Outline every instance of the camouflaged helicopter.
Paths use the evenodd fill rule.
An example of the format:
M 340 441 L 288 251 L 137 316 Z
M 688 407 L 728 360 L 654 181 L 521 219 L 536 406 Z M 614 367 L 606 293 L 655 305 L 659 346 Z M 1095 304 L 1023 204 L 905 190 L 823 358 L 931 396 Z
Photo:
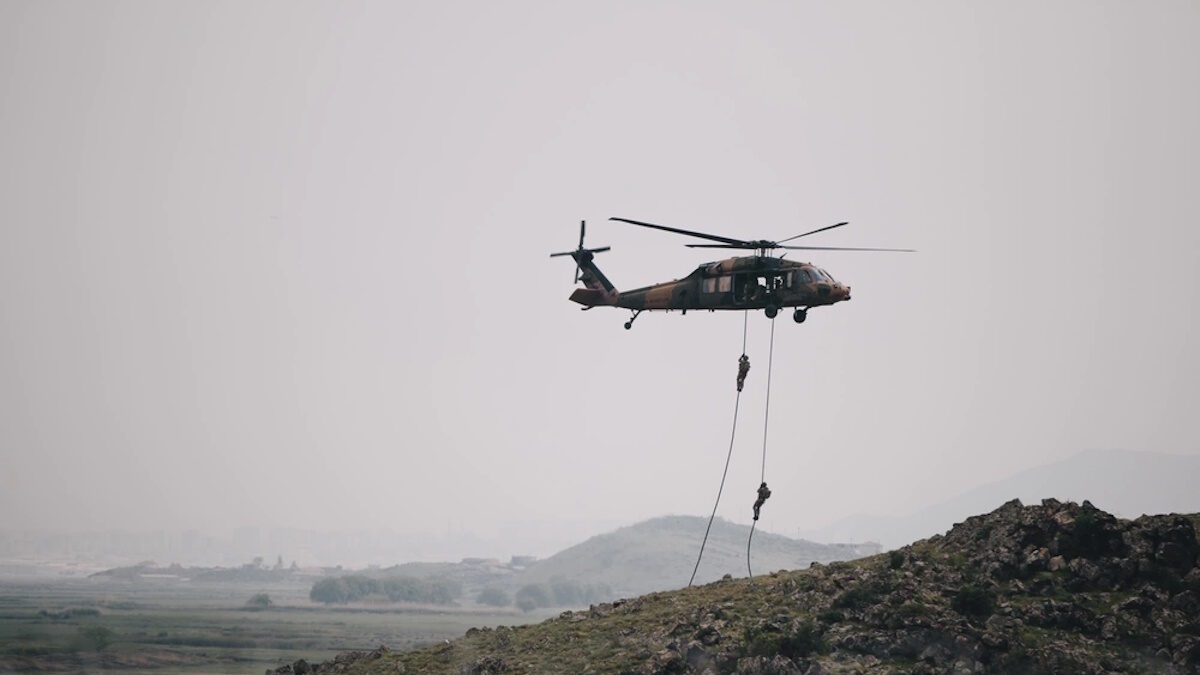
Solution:
M 684 315 L 689 310 L 763 310 L 768 318 L 774 319 L 782 308 L 794 307 L 793 318 L 796 323 L 804 323 L 809 309 L 833 304 L 850 299 L 850 287 L 836 280 L 824 270 L 810 263 L 790 261 L 769 254 L 776 249 L 801 250 L 913 252 L 909 249 L 836 247 L 785 245 L 786 242 L 847 225 L 842 222 L 776 241 L 738 239 L 614 217 L 609 220 L 700 238 L 719 243 L 709 244 L 687 244 L 691 248 L 753 249 L 756 255 L 735 257 L 703 264 L 684 278 L 626 291 L 618 291 L 593 262 L 594 254 L 610 250 L 609 246 L 588 249 L 584 247 L 585 222 L 581 221 L 579 244 L 574 251 L 551 253 L 551 257 L 570 255 L 576 262 L 575 282 L 583 281 L 584 288 L 576 288 L 569 298 L 587 310 L 601 305 L 630 309 L 633 316 L 623 325 L 627 330 L 644 310 L 680 310 Z

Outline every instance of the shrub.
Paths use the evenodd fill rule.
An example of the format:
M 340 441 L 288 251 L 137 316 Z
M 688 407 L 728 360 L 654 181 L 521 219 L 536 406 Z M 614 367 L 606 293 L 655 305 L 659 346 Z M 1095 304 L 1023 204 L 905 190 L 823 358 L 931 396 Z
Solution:
M 254 610 L 264 610 L 270 608 L 274 604 L 267 593 L 259 593 L 252 596 L 246 603 L 246 608 Z
M 114 635 L 112 630 L 102 625 L 91 625 L 79 628 L 79 646 L 83 648 L 98 651 L 102 651 L 112 643 Z
M 843 621 L 845 618 L 844 613 L 836 609 L 828 609 L 821 612 L 818 616 L 819 620 L 825 623 L 835 623 Z
M 383 581 L 382 588 L 382 592 L 393 602 L 416 602 L 420 600 L 422 593 L 421 582 L 415 578 L 407 577 L 392 577 Z
M 546 607 L 551 606 L 550 595 L 545 587 L 539 584 L 527 584 L 518 590 L 515 596 L 517 605 L 521 610 L 526 612 L 539 607 Z
M 898 550 L 894 550 L 889 553 L 888 564 L 889 568 L 893 570 L 900 569 L 905 564 L 905 557 L 902 551 Z
M 1077 515 L 1068 532 L 1063 533 L 1060 542 L 1060 551 L 1068 559 L 1077 557 L 1094 558 L 1117 552 L 1122 546 L 1118 535 L 1108 529 L 1105 522 L 1092 510 L 1084 509 Z
M 770 657 L 780 655 L 790 658 L 802 658 L 814 653 L 823 653 L 827 648 L 819 627 L 813 621 L 805 621 L 794 624 L 789 630 L 783 631 L 762 627 L 748 629 L 744 635 L 746 655 Z
M 582 584 L 576 581 L 555 577 L 549 581 L 549 591 L 554 605 L 562 607 L 578 607 L 585 606 L 591 603 L 612 600 L 612 592 L 610 587 L 605 583 L 593 584 Z
M 994 610 L 995 602 L 995 597 L 993 593 L 980 585 L 968 584 L 959 589 L 952 600 L 951 605 L 954 610 L 966 616 L 981 617 L 990 616 Z
M 779 653 L 788 658 L 802 658 L 814 653 L 824 653 L 826 647 L 819 627 L 811 621 L 805 621 L 798 624 L 780 640 Z
M 835 598 L 831 606 L 836 609 L 845 609 L 858 610 L 880 602 L 890 589 L 884 584 L 880 582 L 861 583 L 845 591 Z
M 381 594 L 393 602 L 451 604 L 462 592 L 461 584 L 448 580 L 431 581 L 417 578 L 400 576 L 381 579 L 375 579 L 361 575 L 347 575 L 339 577 L 329 577 L 316 581 L 310 592 L 310 599 L 328 604 L 337 603 L 341 604 L 357 601 L 370 595 Z
M 577 582 L 558 580 L 551 580 L 550 589 L 555 605 L 560 606 L 575 606 L 581 603 L 583 595 L 583 590 Z
M 344 579 L 339 577 L 326 577 L 315 582 L 310 592 L 310 599 L 314 601 L 328 604 L 349 602 L 350 598 L 349 590 Z
M 506 607 L 512 604 L 512 598 L 502 589 L 495 587 L 487 587 L 480 592 L 477 598 L 477 603 L 497 607 Z

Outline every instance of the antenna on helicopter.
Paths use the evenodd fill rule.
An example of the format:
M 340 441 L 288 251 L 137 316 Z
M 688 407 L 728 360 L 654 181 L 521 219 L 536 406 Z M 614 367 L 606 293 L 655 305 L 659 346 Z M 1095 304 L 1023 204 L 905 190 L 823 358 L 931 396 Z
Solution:
M 583 246 L 584 242 L 586 221 L 581 220 L 581 226 L 578 246 L 576 250 L 549 254 L 552 257 L 571 255 L 575 259 L 576 263 L 574 278 L 574 283 L 580 280 L 581 263 L 587 261 L 591 260 L 594 254 L 610 250 L 610 246 L 588 249 Z

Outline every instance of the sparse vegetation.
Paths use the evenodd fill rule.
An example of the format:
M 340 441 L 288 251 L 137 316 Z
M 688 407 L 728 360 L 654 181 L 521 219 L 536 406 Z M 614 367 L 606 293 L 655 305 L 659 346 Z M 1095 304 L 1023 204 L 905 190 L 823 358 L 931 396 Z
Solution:
M 247 609 L 256 610 L 265 610 L 270 608 L 274 604 L 267 593 L 257 593 L 248 600 L 245 605 Z
M 97 608 L 93 607 L 71 607 L 60 610 L 40 610 L 39 614 L 52 620 L 61 621 L 87 617 L 97 617 L 101 615 L 101 611 Z
M 612 590 L 605 584 L 584 584 L 555 577 L 549 584 L 532 583 L 523 585 L 515 594 L 516 605 L 523 611 L 530 611 L 537 608 L 558 607 L 581 607 L 596 602 L 601 602 L 612 598 Z
M 546 607 L 551 605 L 550 595 L 545 586 L 541 584 L 527 584 L 519 589 L 515 595 L 515 600 L 518 607 L 524 612 L 528 612 L 539 607 Z
M 421 603 L 449 605 L 462 595 L 461 584 L 448 580 L 429 580 L 410 577 L 393 577 L 378 579 L 361 575 L 346 575 L 335 577 L 327 577 L 316 582 L 310 592 L 310 600 L 327 604 L 345 604 L 362 600 L 371 596 L 379 596 L 393 602 Z
M 822 653 L 828 650 L 818 625 L 811 620 L 797 622 L 795 625 L 782 630 L 772 626 L 767 627 L 761 626 L 748 629 L 744 637 L 746 655 L 772 657 L 777 654 L 790 658 L 802 658 L 815 653 Z
M 1045 569 L 1076 531 L 1074 524 L 1090 507 L 1047 500 L 1042 506 L 1026 507 L 1015 501 L 959 525 L 946 534 L 905 548 L 903 560 L 891 553 L 867 559 L 657 593 L 561 615 L 535 626 L 470 632 L 458 642 L 396 655 L 364 655 L 348 661 L 350 673 L 572 672 L 657 673 L 716 672 L 806 672 L 818 666 L 825 672 L 953 672 L 968 663 L 987 672 L 1089 672 L 1097 667 L 1116 672 L 1191 672 L 1200 666 L 1200 643 L 1192 616 L 1196 601 L 1183 578 L 1196 579 L 1200 550 L 1191 521 L 1173 515 L 1120 522 L 1098 511 L 1095 533 L 1084 517 L 1081 542 L 1106 541 L 1097 549 L 1108 553 Z M 552 593 L 531 584 L 518 595 L 533 606 Z M 1002 621 L 989 620 L 1003 605 Z
M 5 583 L 0 594 L 0 672 L 136 672 L 147 668 L 155 672 L 257 673 L 300 658 L 324 660 L 349 647 L 372 648 L 383 643 L 394 649 L 404 649 L 459 636 L 473 626 L 512 625 L 545 618 L 550 612 L 537 609 L 527 614 L 506 610 L 460 612 L 448 605 L 434 612 L 401 604 L 369 607 L 305 606 L 311 583 L 274 584 L 265 588 L 235 584 L 185 585 L 175 581 L 131 584 L 98 578 L 45 584 Z M 246 599 L 261 592 L 269 596 L 274 606 L 268 611 L 246 611 Z
M 1117 547 L 1117 542 L 1112 541 L 1108 531 L 1097 515 L 1096 511 L 1089 509 L 1083 509 L 1075 518 L 1072 529 L 1063 539 L 1061 551 L 1068 559 L 1078 557 L 1092 557 L 1106 554 Z
M 513 601 L 510 595 L 502 589 L 494 586 L 489 586 L 480 591 L 476 601 L 480 604 L 496 607 L 507 607 L 511 605 Z
M 980 618 L 989 616 L 993 613 L 995 604 L 995 595 L 985 587 L 974 583 L 970 583 L 961 587 L 954 596 L 951 605 L 954 610 L 964 615 Z
M 77 643 L 81 651 L 102 651 L 112 643 L 114 634 L 112 630 L 102 625 L 94 624 L 78 628 L 79 638 Z
M 867 583 L 860 583 L 844 591 L 833 600 L 832 607 L 836 609 L 844 609 L 857 610 L 878 602 L 890 591 L 886 582 L 880 579 Z

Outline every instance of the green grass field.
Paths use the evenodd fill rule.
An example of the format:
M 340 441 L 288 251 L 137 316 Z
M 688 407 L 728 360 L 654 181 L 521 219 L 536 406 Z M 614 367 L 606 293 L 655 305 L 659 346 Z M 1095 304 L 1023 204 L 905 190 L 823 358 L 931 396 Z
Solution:
M 368 606 L 326 607 L 308 602 L 308 586 L 290 585 L 273 587 L 175 583 L 119 583 L 74 580 L 59 582 L 0 583 L 0 672 L 58 671 L 71 672 L 124 671 L 210 673 L 257 673 L 298 659 L 325 660 L 342 651 L 373 648 L 384 645 L 396 651 L 460 636 L 471 626 L 515 625 L 540 620 L 553 613 L 485 610 L 457 607 L 423 607 L 385 604 Z M 244 609 L 246 599 L 259 592 L 268 593 L 277 606 L 259 611 Z

